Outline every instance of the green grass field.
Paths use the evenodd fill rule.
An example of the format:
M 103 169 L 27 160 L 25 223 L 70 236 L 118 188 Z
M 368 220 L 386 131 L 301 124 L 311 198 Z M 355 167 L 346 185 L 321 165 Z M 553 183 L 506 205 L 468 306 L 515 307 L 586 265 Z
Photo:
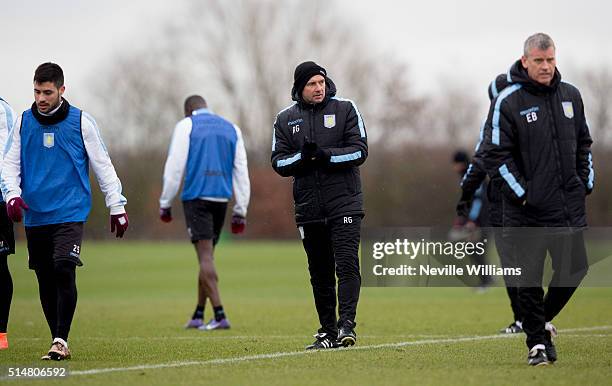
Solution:
M 85 264 L 78 272 L 79 301 L 70 339 L 73 360 L 50 365 L 68 367 L 71 373 L 66 379 L 1 381 L 8 384 L 123 385 L 218 384 L 229 385 L 364 385 L 449 384 L 612 384 L 612 288 L 581 288 L 555 322 L 561 333 L 556 342 L 560 360 L 553 366 L 532 369 L 526 365 L 524 336 L 504 337 L 495 333 L 512 320 L 504 288 L 494 288 L 481 295 L 467 288 L 363 288 L 358 313 L 358 345 L 352 348 L 321 352 L 307 352 L 303 350 L 318 326 L 307 274 L 305 256 L 299 243 L 259 242 L 222 242 L 216 253 L 222 299 L 232 326 L 232 330 L 211 332 L 187 331 L 182 328 L 195 306 L 196 259 L 190 243 L 120 242 L 98 243 L 85 241 L 81 250 Z M 0 351 L 0 376 L 6 376 L 8 367 L 48 366 L 38 359 L 49 347 L 50 339 L 39 302 L 34 274 L 28 270 L 24 249 L 21 244 L 18 254 L 9 258 L 15 286 L 9 329 L 10 350 Z M 208 304 L 206 318 L 211 317 Z

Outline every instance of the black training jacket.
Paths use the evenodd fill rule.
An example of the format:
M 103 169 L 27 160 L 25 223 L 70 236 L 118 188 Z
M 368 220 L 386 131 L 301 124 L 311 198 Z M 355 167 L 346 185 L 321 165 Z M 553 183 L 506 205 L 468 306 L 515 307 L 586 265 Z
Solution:
M 586 227 L 585 196 L 593 189 L 594 175 L 590 146 L 592 142 L 585 118 L 583 103 L 578 88 L 561 81 L 561 74 L 557 70 L 549 87 L 530 80 L 519 59 L 507 73 L 509 85 L 492 102 L 487 120 L 491 132 L 486 137 L 484 162 L 487 171 L 492 178 L 501 178 L 501 189 L 503 196 L 503 226 L 559 226 Z
M 358 166 L 364 162 L 368 154 L 365 126 L 355 103 L 349 100 L 335 97 L 336 89 L 332 80 L 326 77 L 326 98 L 322 103 L 315 105 L 305 104 L 296 94 L 292 98 L 297 102 L 279 112 L 274 123 L 274 133 L 271 159 L 274 170 L 283 177 L 293 176 L 293 193 L 295 205 L 295 218 L 298 225 L 315 222 L 325 222 L 329 219 L 344 216 L 364 216 L 363 197 Z M 312 167 L 305 164 L 301 158 L 301 149 L 307 138 L 332 155 L 329 161 Z

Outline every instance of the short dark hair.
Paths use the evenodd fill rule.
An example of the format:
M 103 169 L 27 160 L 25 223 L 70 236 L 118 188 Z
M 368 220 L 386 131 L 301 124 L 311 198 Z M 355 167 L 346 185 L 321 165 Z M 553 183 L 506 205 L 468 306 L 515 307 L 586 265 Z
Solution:
M 206 108 L 207 106 L 206 100 L 201 96 L 199 95 L 192 95 L 185 99 L 184 106 L 185 117 L 190 116 L 193 112 L 193 111 L 197 110 L 201 108 Z
M 35 83 L 39 83 L 52 82 L 58 89 L 64 85 L 64 76 L 62 68 L 58 65 L 54 63 L 48 62 L 39 65 L 35 71 L 34 78 Z

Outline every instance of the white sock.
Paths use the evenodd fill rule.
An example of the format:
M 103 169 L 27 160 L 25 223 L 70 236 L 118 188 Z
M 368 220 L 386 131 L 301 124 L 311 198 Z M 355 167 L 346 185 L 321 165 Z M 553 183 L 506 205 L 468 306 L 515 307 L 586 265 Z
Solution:
M 68 348 L 68 343 L 66 341 L 61 338 L 54 338 L 53 343 L 54 345 L 54 343 L 58 343 L 58 342 L 62 344 L 64 347 Z

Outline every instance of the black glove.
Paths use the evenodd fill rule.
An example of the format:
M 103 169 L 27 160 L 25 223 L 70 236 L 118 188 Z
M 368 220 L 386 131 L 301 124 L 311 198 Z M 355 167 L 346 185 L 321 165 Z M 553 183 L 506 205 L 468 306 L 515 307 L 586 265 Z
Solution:
M 456 213 L 458 217 L 467 219 L 472 205 L 472 199 L 473 199 L 472 195 L 465 193 L 467 192 L 462 192 L 462 193 L 461 197 L 456 206 Z
M 306 140 L 303 145 L 301 150 L 302 154 L 302 160 L 307 163 L 309 163 L 315 160 L 316 158 L 316 154 L 318 147 L 316 143 Z
M 329 161 L 331 157 L 330 152 L 319 147 L 315 142 L 311 142 L 307 137 L 301 149 L 302 154 L 302 158 L 305 163 L 310 164 L 323 164 Z

